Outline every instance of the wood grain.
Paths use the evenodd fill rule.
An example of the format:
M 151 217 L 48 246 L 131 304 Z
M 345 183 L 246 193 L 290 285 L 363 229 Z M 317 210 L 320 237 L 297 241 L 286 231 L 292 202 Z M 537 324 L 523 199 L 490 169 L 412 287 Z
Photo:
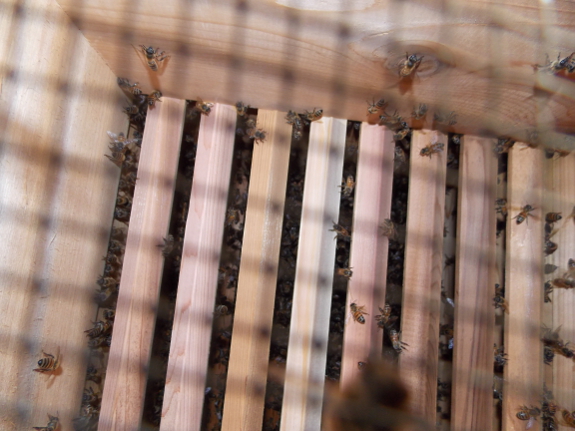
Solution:
M 310 0 L 303 2 L 259 0 L 235 3 L 223 0 L 198 0 L 186 5 L 176 0 L 165 0 L 160 11 L 154 1 L 102 0 L 80 3 L 70 0 L 58 1 L 118 76 L 125 76 L 144 85 L 144 89 L 158 88 L 171 97 L 194 99 L 200 95 L 205 99 L 231 104 L 241 100 L 259 108 L 302 111 L 317 106 L 323 107 L 327 116 L 365 121 L 366 101 L 383 96 L 394 103 L 406 118 L 418 102 L 458 113 L 458 130 L 478 133 L 492 130 L 496 135 L 515 134 L 517 139 L 525 139 L 524 131 L 539 124 L 545 128 L 575 129 L 568 116 L 575 107 L 575 84 L 571 79 L 544 74 L 534 75 L 531 64 L 544 64 L 546 52 L 553 58 L 560 52 L 571 52 L 575 25 L 575 5 L 565 1 L 543 4 L 524 0 L 474 1 L 358 1 L 350 2 Z M 134 47 L 141 44 L 152 45 L 172 53 L 161 74 L 150 71 L 141 55 Z M 414 80 L 399 80 L 397 64 L 404 59 L 406 51 L 425 55 Z M 537 100 L 542 97 L 551 116 L 541 125 L 536 121 Z M 429 114 L 424 127 L 430 127 L 433 116 Z
M 385 303 L 386 281 L 389 239 L 382 235 L 380 227 L 386 219 L 390 219 L 393 176 L 394 140 L 392 132 L 385 128 L 364 123 L 361 128 L 354 205 L 353 239 L 350 252 L 350 265 L 353 269 L 353 276 L 349 282 L 346 309 L 349 310 L 350 303 L 354 302 L 365 307 L 367 313 L 365 325 L 361 325 L 350 318 L 345 326 L 340 384 L 344 388 L 359 375 L 358 361 L 367 362 L 369 357 L 377 357 L 381 355 L 382 347 L 382 332 L 375 321 L 375 316 L 381 313 L 378 307 L 383 307 Z
M 218 280 L 218 271 L 227 199 L 227 193 L 221 193 L 229 187 L 235 135 L 236 111 L 232 106 L 215 104 L 209 117 L 202 117 L 199 134 L 194 176 L 185 234 L 182 259 L 165 390 L 161 426 L 162 430 L 184 429 L 200 431 L 205 390 L 214 306 Z
M 79 410 L 86 369 L 86 338 L 83 331 L 90 327 L 97 308 L 91 297 L 97 286 L 95 282 L 103 267 L 101 256 L 105 254 L 113 213 L 119 170 L 102 156 L 108 151 L 106 131 L 126 131 L 127 122 L 121 111 L 115 76 L 54 1 L 5 1 L 0 14 L 0 237 L 0 339 L 3 347 L 0 352 L 0 392 L 2 396 L 0 412 L 0 429 L 9 431 L 47 425 L 47 412 L 59 416 L 63 427 L 71 428 L 71 420 Z M 31 371 L 42 355 L 42 350 L 55 354 L 60 350 L 61 366 L 52 376 Z M 71 84 L 64 88 L 60 83 Z
M 325 118 L 311 125 L 302 209 L 302 213 L 294 287 L 293 304 L 288 348 L 285 385 L 280 429 L 285 431 L 297 429 L 320 430 L 328 341 L 336 243 L 334 239 L 333 222 L 339 219 L 340 196 L 338 187 L 341 183 L 346 135 L 347 120 Z
M 129 228 L 126 243 L 123 267 L 114 325 L 114 329 L 100 411 L 99 431 L 116 430 L 139 430 L 143 410 L 147 375 L 164 259 L 158 246 L 168 231 L 184 119 L 185 101 L 163 97 L 161 102 L 148 112 L 143 139 Z
M 557 264 L 558 268 L 553 274 L 545 276 L 546 280 L 563 277 L 567 271 L 568 260 L 575 257 L 575 245 L 573 241 L 575 234 L 575 224 L 572 218 L 568 218 L 573 209 L 575 192 L 575 154 L 553 160 L 546 160 L 544 163 L 545 193 L 544 197 L 547 203 L 545 211 L 561 212 L 563 216 L 562 220 L 554 224 L 554 230 L 558 231 L 550 239 L 558 245 L 557 251 L 546 258 L 545 263 Z M 575 386 L 574 366 L 572 360 L 556 354 L 552 367 L 545 366 L 546 375 L 550 367 L 553 371 L 552 380 L 545 379 L 548 388 L 553 387 L 555 399 L 559 405 L 571 411 L 575 410 L 575 404 L 573 397 Z M 552 322 L 550 326 L 554 329 L 561 328 L 559 333 L 565 342 L 573 342 L 575 338 L 575 292 L 571 289 L 554 288 L 551 298 L 552 314 Z
M 243 246 L 239 271 L 233 331 L 226 388 L 222 430 L 227 431 L 235 430 L 249 431 L 258 429 L 262 426 L 265 390 L 278 265 L 290 148 L 291 127 L 285 123 L 285 113 L 260 110 L 258 114 L 258 127 L 268 132 L 265 142 L 254 145 L 250 183 L 245 222 Z
M 542 345 L 540 338 L 541 315 L 543 300 L 543 267 L 542 263 L 543 245 L 543 216 L 542 212 L 543 172 L 543 155 L 541 149 L 524 148 L 517 142 L 510 152 L 508 166 L 508 205 L 506 273 L 505 296 L 510 311 L 506 317 L 504 333 L 505 349 L 508 355 L 508 365 L 504 369 L 505 381 L 502 418 L 504 430 L 524 431 L 526 423 L 515 417 L 520 405 L 538 405 L 541 397 L 543 380 L 542 379 Z M 523 206 L 528 204 L 534 206 L 533 217 L 518 225 L 515 218 Z
M 412 137 L 408 204 L 407 229 L 405 248 L 404 285 L 401 321 L 402 341 L 408 344 L 407 349 L 400 356 L 400 374 L 410 393 L 410 408 L 413 414 L 417 415 L 431 423 L 435 423 L 436 411 L 439 328 L 442 271 L 443 267 L 443 239 L 447 136 L 435 131 L 415 131 Z M 443 151 L 430 157 L 419 156 L 420 150 L 432 142 L 445 143 Z
M 452 402 L 451 424 L 454 430 L 467 430 L 488 431 L 492 429 L 493 421 L 493 339 L 495 320 L 493 300 L 496 271 L 495 262 L 495 229 L 496 217 L 494 206 L 496 196 L 497 160 L 492 151 L 494 140 L 465 135 L 461 149 L 459 175 L 459 194 L 456 259 L 454 342 Z

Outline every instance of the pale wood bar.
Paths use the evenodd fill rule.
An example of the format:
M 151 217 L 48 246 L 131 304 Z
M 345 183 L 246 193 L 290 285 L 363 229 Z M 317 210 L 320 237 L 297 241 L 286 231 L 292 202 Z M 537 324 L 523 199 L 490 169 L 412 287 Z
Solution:
M 161 102 L 148 112 L 142 147 L 129 227 L 112 340 L 100 414 L 98 431 L 119 430 L 139 430 L 144 405 L 147 371 L 151 348 L 164 259 L 158 246 L 167 233 L 170 218 L 184 117 L 185 100 L 163 98 Z
M 200 430 L 201 424 L 215 299 L 218 280 L 218 270 L 227 200 L 227 189 L 229 184 L 235 137 L 236 111 L 232 106 L 216 104 L 209 117 L 202 117 L 198 141 L 194 175 L 184 242 L 179 282 L 165 390 L 161 424 L 161 430 L 187 429 L 191 431 Z
M 353 239 L 350 252 L 350 266 L 354 270 L 353 276 L 349 282 L 346 309 L 349 310 L 350 303 L 355 302 L 364 307 L 367 313 L 365 326 L 349 319 L 345 327 L 342 358 L 341 385 L 345 387 L 359 374 L 358 362 L 367 362 L 370 356 L 381 356 L 383 335 L 375 320 L 375 316 L 381 313 L 378 307 L 384 307 L 385 301 L 389 239 L 382 234 L 380 227 L 390 216 L 393 178 L 394 149 L 393 132 L 383 127 L 363 123 L 361 128 L 354 205 Z
M 347 120 L 324 118 L 320 121 L 312 123 L 310 133 L 300 234 L 295 278 L 293 303 L 286 369 L 286 377 L 281 420 L 281 430 L 320 430 L 331 305 L 331 298 L 334 274 L 333 270 L 336 248 L 332 223 L 339 218 L 340 196 L 338 186 L 341 182 L 346 135 Z
M 279 257 L 283 214 L 290 149 L 291 127 L 285 123 L 285 113 L 260 110 L 258 114 L 258 127 L 268 132 L 265 141 L 254 145 L 254 149 L 245 222 L 243 246 L 238 281 L 233 331 L 230 354 L 222 427 L 223 431 L 250 431 L 260 429 L 262 425 L 269 351 Z
M 400 357 L 400 370 L 401 376 L 411 394 L 410 401 L 410 412 L 430 422 L 435 424 L 437 389 L 439 327 L 442 271 L 443 267 L 443 240 L 447 137 L 439 131 L 414 131 L 411 144 L 410 177 L 408 203 L 407 231 L 405 249 L 404 284 L 401 321 L 402 341 L 408 344 Z M 431 143 L 444 143 L 443 151 L 429 157 L 421 156 L 419 151 Z
M 497 160 L 492 150 L 494 142 L 490 139 L 471 136 L 464 136 L 460 154 L 458 215 L 456 261 L 453 375 L 451 424 L 453 430 L 486 431 L 492 430 L 493 420 L 493 349 L 495 318 L 493 301 L 496 272 L 495 260 L 496 216 L 494 205 L 496 197 Z

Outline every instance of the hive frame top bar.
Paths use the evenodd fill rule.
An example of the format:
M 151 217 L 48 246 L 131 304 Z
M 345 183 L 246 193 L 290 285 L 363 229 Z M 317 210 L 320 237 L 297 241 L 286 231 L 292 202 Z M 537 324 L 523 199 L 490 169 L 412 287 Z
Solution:
M 540 134 L 555 130 L 565 133 L 574 132 L 574 126 L 566 114 L 574 107 L 575 73 L 534 72 L 534 64 L 545 65 L 546 54 L 553 62 L 559 53 L 567 57 L 573 50 L 575 5 L 567 2 L 544 3 L 524 0 L 491 2 L 425 1 L 327 1 L 259 0 L 231 2 L 199 0 L 186 2 L 165 0 L 160 8 L 152 0 L 124 1 L 99 0 L 82 4 L 68 0 L 59 0 L 60 4 L 116 74 L 140 82 L 144 90 L 159 89 L 167 96 L 194 100 L 200 92 L 203 99 L 231 104 L 240 99 L 253 106 L 280 111 L 312 109 L 314 104 L 323 108 L 325 115 L 362 121 L 366 119 L 366 101 L 385 96 L 406 117 L 419 102 L 438 110 L 455 111 L 458 115 L 457 132 L 511 136 L 519 140 L 525 139 L 526 130 L 537 127 Z M 165 50 L 170 56 L 158 73 L 150 71 L 140 49 L 141 44 Z M 407 78 L 400 79 L 398 68 L 408 52 L 424 57 L 417 71 Z M 427 116 L 422 127 L 434 128 L 433 114 Z

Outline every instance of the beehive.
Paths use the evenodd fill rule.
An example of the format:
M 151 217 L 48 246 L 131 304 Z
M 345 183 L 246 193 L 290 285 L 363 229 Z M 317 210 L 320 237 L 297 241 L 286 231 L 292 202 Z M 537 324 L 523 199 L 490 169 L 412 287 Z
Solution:
M 551 366 L 543 365 L 540 327 L 560 328 L 564 340 L 574 340 L 573 291 L 556 288 L 550 305 L 543 302 L 543 281 L 563 277 L 572 256 L 573 156 L 544 158 L 544 148 L 572 148 L 573 74 L 535 72 L 531 66 L 573 51 L 573 5 L 569 2 L 484 2 L 268 1 L 118 2 L 100 1 L 87 3 L 40 1 L 9 1 L 2 4 L 0 106 L 2 130 L 1 180 L 2 308 L 2 430 L 45 426 L 47 413 L 58 414 L 64 431 L 79 414 L 89 357 L 84 333 L 99 312 L 93 297 L 111 229 L 120 170 L 102 156 L 108 152 L 106 131 L 126 132 L 128 121 L 121 113 L 126 97 L 116 85 L 117 76 L 139 82 L 146 93 L 159 88 L 165 96 L 148 115 L 129 231 L 98 429 L 140 429 L 152 341 L 163 261 L 157 245 L 167 233 L 186 112 L 186 101 L 201 98 L 216 103 L 210 117 L 201 117 L 190 207 L 183 249 L 161 429 L 200 429 L 222 239 L 237 120 L 234 104 L 238 99 L 258 108 L 257 123 L 268 133 L 265 141 L 254 146 L 221 429 L 262 429 L 265 406 L 265 386 L 274 364 L 268 365 L 276 282 L 282 243 L 290 149 L 297 149 L 285 112 L 324 109 L 324 119 L 311 125 L 302 156 L 306 161 L 283 399 L 281 429 L 319 429 L 333 291 L 334 265 L 352 267 L 353 275 L 347 284 L 346 319 L 353 301 L 369 312 L 365 326 L 349 318 L 345 323 L 341 371 L 342 387 L 360 374 L 357 363 L 382 350 L 383 333 L 372 321 L 386 297 L 388 241 L 378 228 L 391 213 L 394 174 L 409 178 L 402 298 L 393 298 L 401 307 L 401 335 L 407 349 L 399 357 L 399 372 L 411 394 L 409 412 L 431 424 L 436 420 L 437 376 L 453 376 L 451 420 L 441 424 L 457 430 L 522 429 L 526 423 L 515 418 L 519 406 L 539 404 L 544 381 L 562 408 L 574 411 L 572 360 L 558 355 Z M 405 117 L 421 102 L 432 108 L 423 121 L 411 121 L 409 176 L 394 169 L 393 132 L 376 125 L 378 114 L 366 116 L 366 101 L 383 97 Z M 338 262 L 332 222 L 338 222 L 341 178 L 348 170 L 353 136 L 359 141 L 355 173 L 349 262 Z M 493 343 L 504 344 L 507 355 L 501 421 L 496 420 L 492 395 Z M 440 324 L 450 306 L 446 298 L 455 301 L 453 365 L 439 360 Z M 499 175 L 492 147 L 498 135 L 528 143 L 511 148 L 505 175 Z M 139 48 L 141 44 L 157 46 L 171 54 L 160 72 L 150 71 Z M 544 258 L 544 215 L 552 210 L 564 214 L 552 234 L 558 250 Z M 419 71 L 408 81 L 398 78 L 398 66 L 407 52 L 425 56 Z M 506 195 L 509 209 L 505 238 L 496 239 L 494 200 Z M 61 365 L 53 375 L 32 372 L 43 353 L 60 353 Z M 445 166 L 453 131 L 464 135 L 457 172 Z M 444 268 L 444 218 L 456 242 L 455 267 Z M 509 313 L 493 310 L 494 283 L 504 284 Z M 457 124 L 446 127 L 434 122 L 432 112 L 457 112 Z M 445 151 L 428 158 L 417 154 L 432 141 L 445 143 Z M 527 203 L 536 209 L 521 225 L 513 219 Z M 440 288 L 454 270 L 455 287 Z M 557 264 L 557 273 L 544 274 L 544 264 Z

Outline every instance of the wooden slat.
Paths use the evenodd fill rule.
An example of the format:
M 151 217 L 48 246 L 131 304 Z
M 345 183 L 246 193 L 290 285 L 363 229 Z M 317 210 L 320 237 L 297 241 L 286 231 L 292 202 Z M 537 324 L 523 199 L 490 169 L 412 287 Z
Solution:
M 437 388 L 440 299 L 443 262 L 443 238 L 447 137 L 438 131 L 414 131 L 411 144 L 410 179 L 409 186 L 407 230 L 405 250 L 404 282 L 401 327 L 402 340 L 409 345 L 400 357 L 400 369 L 401 375 L 410 392 L 410 408 L 413 413 L 425 419 L 431 423 L 435 423 Z M 433 142 L 441 142 L 445 144 L 443 151 L 428 158 L 420 155 L 421 149 Z
M 494 208 L 496 189 L 497 159 L 493 154 L 493 140 L 471 136 L 465 136 L 461 147 L 457 236 L 456 269 L 453 376 L 451 424 L 453 430 L 486 431 L 492 430 L 493 420 L 493 392 L 492 388 L 493 364 L 493 338 L 495 319 L 493 303 L 495 276 L 495 230 L 496 214 Z
M 222 430 L 227 431 L 250 431 L 259 429 L 262 425 L 270 340 L 281 237 L 282 221 L 289 159 L 291 128 L 285 121 L 285 113 L 259 110 L 258 115 L 258 126 L 267 132 L 267 140 L 254 146 L 249 192 L 245 221 L 243 247 L 239 272 L 233 332 L 231 345 Z
M 286 369 L 286 377 L 281 420 L 281 430 L 320 430 L 321 413 L 327 353 L 336 242 L 330 230 L 339 217 L 340 196 L 338 186 L 341 182 L 346 134 L 346 120 L 323 118 L 320 123 L 314 122 L 311 127 L 306 171 L 301 224 L 294 289 L 293 303 Z
M 214 306 L 218 280 L 218 269 L 226 208 L 228 188 L 230 177 L 235 134 L 236 111 L 232 106 L 216 104 L 209 117 L 202 117 L 198 140 L 198 146 L 183 251 L 165 390 L 161 426 L 162 430 L 186 429 L 191 431 L 200 430 L 207 368 Z
M 505 294 L 509 309 L 505 324 L 505 349 L 508 355 L 508 364 L 503 371 L 505 380 L 503 406 L 503 429 L 507 431 L 524 431 L 526 423 L 515 417 L 520 405 L 539 405 L 542 391 L 542 344 L 540 340 L 541 313 L 543 300 L 542 286 L 543 282 L 542 262 L 543 250 L 543 216 L 542 212 L 543 158 L 541 149 L 522 148 L 522 144 L 516 143 L 509 153 L 508 176 L 508 200 L 509 216 L 507 226 L 506 286 Z M 533 216 L 519 225 L 514 218 L 527 203 L 535 208 Z
M 143 408 L 148 364 L 150 354 L 164 258 L 158 246 L 167 233 L 171 211 L 185 109 L 185 100 L 163 98 L 148 114 L 142 144 L 137 183 L 135 189 L 126 246 L 112 341 L 104 389 L 98 430 L 139 430 Z
M 59 417 L 66 428 L 79 409 L 86 368 L 86 338 L 83 330 L 89 328 L 97 310 L 92 299 L 112 221 L 119 170 L 102 156 L 107 152 L 107 130 L 118 132 L 127 130 L 127 118 L 121 114 L 121 100 L 115 77 L 102 59 L 54 1 L 9 1 L 3 2 L 0 17 L 0 258 L 0 360 L 0 429 L 10 431 L 46 425 L 48 412 Z M 61 366 L 52 376 L 32 371 L 44 351 L 55 354 L 60 349 Z M 66 86 L 59 86 L 53 79 L 57 76 Z M 33 10 L 38 19 L 29 17 Z
M 551 263 L 558 266 L 557 272 L 545 277 L 549 279 L 563 277 L 567 270 L 568 260 L 571 258 L 575 259 L 575 224 L 574 219 L 567 217 L 572 213 L 575 202 L 575 154 L 571 153 L 568 157 L 546 161 L 545 165 L 545 198 L 549 198 L 550 204 L 546 211 L 562 212 L 563 220 L 554 224 L 554 228 L 558 232 L 550 239 L 558 245 L 557 251 L 546 258 L 546 263 Z M 573 343 L 575 339 L 575 291 L 571 289 L 563 289 L 555 287 L 551 295 L 553 315 L 551 326 L 555 329 L 561 326 L 559 333 L 564 340 Z M 561 406 L 571 411 L 575 410 L 575 401 L 573 396 L 575 389 L 575 375 L 573 371 L 573 360 L 556 354 L 553 363 L 553 382 L 546 380 L 548 388 L 552 387 L 556 402 Z M 545 366 L 546 371 L 551 367 Z
M 394 143 L 391 131 L 383 127 L 370 125 L 363 123 L 361 127 L 354 206 L 353 239 L 350 252 L 350 265 L 353 269 L 353 276 L 349 282 L 346 309 L 349 313 L 349 303 L 356 302 L 359 306 L 364 306 L 367 313 L 365 325 L 359 324 L 352 319 L 348 320 L 345 327 L 342 358 L 342 367 L 340 383 L 345 388 L 359 374 L 358 361 L 366 362 L 370 356 L 380 356 L 382 349 L 382 330 L 377 327 L 374 316 L 381 313 L 377 307 L 384 307 L 385 301 L 386 281 L 389 239 L 382 235 L 380 228 L 385 219 L 390 219 L 393 176 Z

